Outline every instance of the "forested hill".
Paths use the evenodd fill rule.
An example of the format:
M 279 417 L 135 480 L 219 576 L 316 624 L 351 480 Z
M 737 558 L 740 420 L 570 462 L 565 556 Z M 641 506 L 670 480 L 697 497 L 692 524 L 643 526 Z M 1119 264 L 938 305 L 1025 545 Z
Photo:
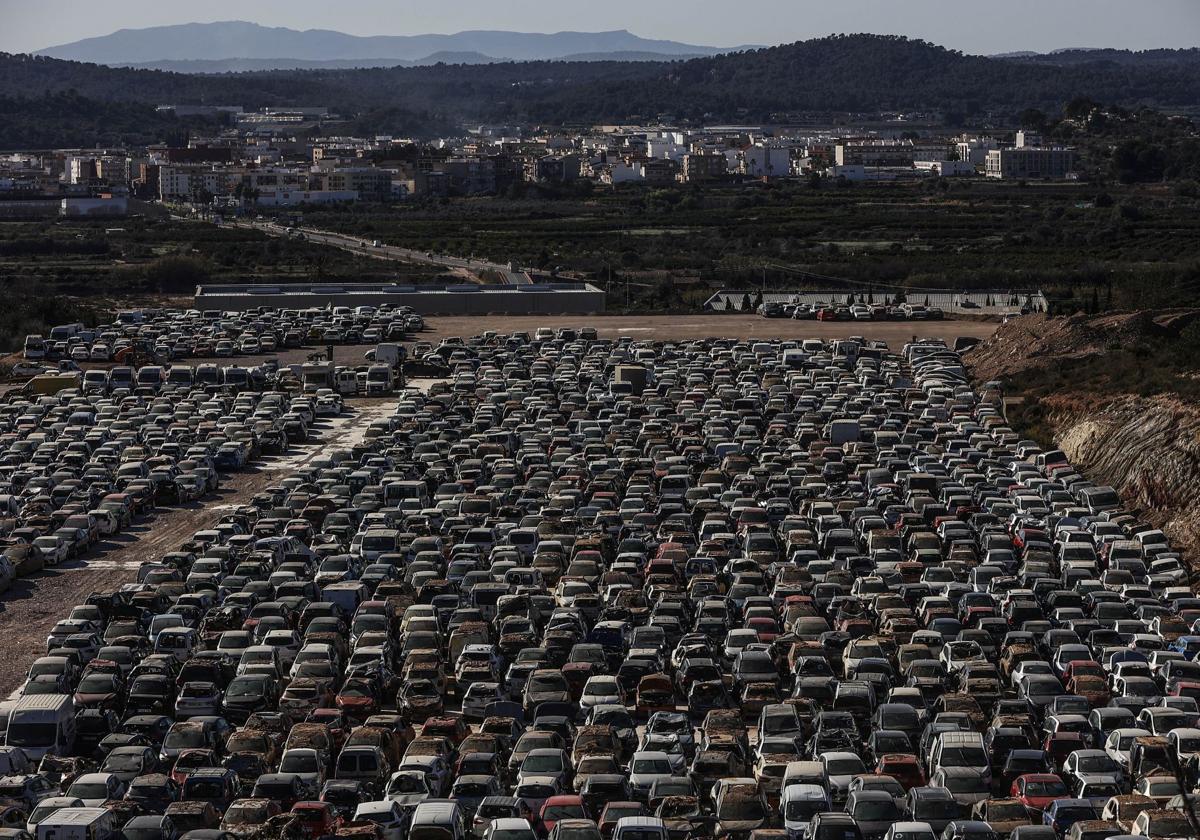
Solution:
M 986 112 L 1013 113 L 1031 107 L 1056 111 L 1078 96 L 1123 106 L 1147 105 L 1169 110 L 1200 108 L 1200 53 L 1194 50 L 1129 53 L 1096 52 L 1096 60 L 1084 60 L 1088 52 L 1059 61 L 971 56 L 920 41 L 888 36 L 834 36 L 769 48 L 675 62 L 512 62 L 484 65 L 446 65 L 346 70 L 298 70 L 206 75 L 115 68 L 29 56 L 0 55 L 0 115 L 30 110 L 21 104 L 60 92 L 98 103 L 232 104 L 250 108 L 284 105 L 328 105 L 352 119 L 352 129 L 414 133 L 438 131 L 459 121 L 578 123 L 633 121 L 669 114 L 680 120 L 757 122 L 800 111 L 872 111 L 882 109 L 926 109 L 969 117 Z

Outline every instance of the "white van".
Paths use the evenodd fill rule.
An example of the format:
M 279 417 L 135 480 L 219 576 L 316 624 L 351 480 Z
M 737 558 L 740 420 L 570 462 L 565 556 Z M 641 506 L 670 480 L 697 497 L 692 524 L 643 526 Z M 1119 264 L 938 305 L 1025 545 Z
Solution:
M 63 756 L 70 755 L 74 747 L 76 733 L 75 710 L 72 697 L 68 695 L 36 695 L 20 698 L 9 714 L 5 742 L 7 746 L 20 747 L 32 761 L 39 761 L 48 753 Z
M 198 632 L 193 628 L 182 626 L 174 626 L 163 629 L 155 639 L 154 648 L 155 653 L 170 654 L 180 663 L 185 662 L 200 651 L 200 641 Z
M 38 335 L 27 335 L 24 344 L 24 350 L 23 355 L 26 360 L 39 360 L 44 359 L 46 355 L 45 348 L 45 342 L 42 336 Z
M 357 373 L 352 369 L 339 369 L 334 376 L 334 390 L 339 394 L 344 396 L 351 395 L 356 395 L 358 392 L 358 384 Z
M 117 836 L 112 812 L 105 808 L 97 807 L 67 807 L 56 811 L 37 824 L 37 840 L 110 840 Z

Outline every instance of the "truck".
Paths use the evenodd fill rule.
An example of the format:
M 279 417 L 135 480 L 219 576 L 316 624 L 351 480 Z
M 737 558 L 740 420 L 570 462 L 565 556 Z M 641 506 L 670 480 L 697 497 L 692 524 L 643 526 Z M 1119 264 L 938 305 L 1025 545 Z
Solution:
M 54 341 L 64 341 L 77 335 L 86 328 L 82 323 L 73 323 L 71 324 L 52 326 L 50 333 L 50 339 Z
M 367 396 L 383 396 L 393 391 L 393 368 L 386 364 L 373 364 L 367 370 L 367 385 L 366 390 Z
M 301 366 L 301 380 L 304 393 L 313 393 L 323 388 L 329 388 L 333 386 L 334 365 L 329 362 L 308 362 Z
M 614 391 L 625 391 L 634 395 L 641 395 L 649 382 L 649 372 L 647 368 L 641 365 L 627 365 L 618 365 L 614 368 L 612 382 L 614 386 Z
M 351 396 L 358 394 L 358 386 L 357 375 L 354 369 L 350 368 L 340 368 L 335 371 L 334 378 L 334 391 L 343 396 Z
M 45 342 L 41 335 L 27 335 L 25 339 L 24 346 L 23 355 L 26 360 L 41 360 L 46 357 Z
M 69 372 L 50 373 L 38 375 L 29 380 L 21 390 L 22 394 L 29 395 L 50 396 L 67 389 L 80 388 L 82 384 L 82 373 L 77 371 Z
M 396 343 L 383 343 L 364 354 L 364 358 L 368 361 L 389 366 L 395 368 L 406 356 L 406 349 L 403 345 Z

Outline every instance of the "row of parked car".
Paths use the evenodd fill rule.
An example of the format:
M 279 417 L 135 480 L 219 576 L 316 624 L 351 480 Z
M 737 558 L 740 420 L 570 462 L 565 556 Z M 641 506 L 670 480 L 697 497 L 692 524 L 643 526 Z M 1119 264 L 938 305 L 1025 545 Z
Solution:
M 454 375 L 425 393 L 410 390 L 352 446 L 332 441 L 320 457 L 213 522 L 173 553 L 146 561 L 135 582 L 94 594 L 54 628 L 19 697 L 0 705 L 8 767 L 0 791 L 42 840 L 84 822 L 98 840 L 118 831 L 135 840 L 343 836 L 392 840 L 749 840 L 1085 840 L 1190 837 L 1200 718 L 1200 606 L 1182 559 L 1162 533 L 1123 511 L 1115 491 L 1089 483 L 1061 453 L 1022 439 L 1004 421 L 998 382 L 972 389 L 959 356 L 938 342 L 913 342 L 897 352 L 878 342 L 701 341 L 654 343 L 542 334 L 468 338 L 447 354 Z
M 306 442 L 318 417 L 334 416 L 344 409 L 340 395 L 323 393 L 233 391 L 223 387 L 177 388 L 167 393 L 135 395 L 129 387 L 94 389 L 85 382 L 83 388 L 68 388 L 53 394 L 9 394 L 0 405 L 0 578 L 0 588 L 7 589 L 14 579 L 93 551 L 99 543 L 112 539 L 159 505 L 177 505 L 205 498 L 220 487 L 221 473 L 246 467 L 266 455 L 286 453 L 292 445 Z M 140 372 L 129 369 L 131 386 Z
M 913 303 L 894 304 L 854 303 L 839 304 L 835 303 L 795 303 L 765 302 L 758 307 L 758 314 L 766 318 L 789 318 L 797 320 L 840 321 L 871 321 L 942 320 L 945 316 L 944 310 L 936 307 Z
M 252 355 L 308 345 L 374 344 L 404 340 L 424 328 L 424 319 L 408 306 L 373 306 L 284 309 L 261 307 L 243 312 L 187 309 L 133 310 L 118 313 L 114 322 L 93 327 L 77 323 L 53 326 L 47 336 L 27 335 L 22 352 L 26 361 L 52 362 L 65 359 L 81 362 L 125 361 L 131 352 L 146 353 L 161 363 L 176 359 Z

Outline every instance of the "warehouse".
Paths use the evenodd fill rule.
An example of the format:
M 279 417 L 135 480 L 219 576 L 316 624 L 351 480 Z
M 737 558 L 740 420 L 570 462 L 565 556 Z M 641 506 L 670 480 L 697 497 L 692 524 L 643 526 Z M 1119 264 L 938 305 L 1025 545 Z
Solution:
M 263 307 L 300 309 L 331 306 L 377 306 L 387 303 L 397 306 L 409 306 L 422 315 L 517 314 L 588 314 L 604 312 L 606 293 L 591 284 L 559 282 L 516 286 L 484 286 L 468 284 L 414 286 L 385 283 L 324 283 L 269 285 L 247 284 L 209 285 L 197 286 L 194 305 L 201 310 L 239 311 Z

